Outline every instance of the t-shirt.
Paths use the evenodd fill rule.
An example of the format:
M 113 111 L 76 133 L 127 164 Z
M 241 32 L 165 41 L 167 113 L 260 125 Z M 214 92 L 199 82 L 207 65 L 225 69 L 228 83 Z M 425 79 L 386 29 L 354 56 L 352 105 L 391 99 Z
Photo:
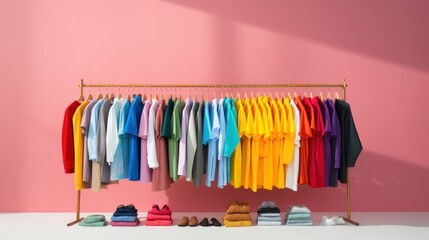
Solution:
M 82 134 L 84 138 L 84 145 L 83 166 L 83 175 L 82 180 L 86 183 L 84 187 L 90 187 L 91 183 L 92 162 L 90 160 L 89 162 L 88 149 L 88 130 L 90 122 L 92 108 L 94 107 L 98 100 L 94 99 L 88 104 L 83 113 L 82 117 L 81 126 Z
M 225 137 L 224 156 L 226 157 L 227 177 L 228 182 L 231 183 L 231 157 L 233 153 L 237 147 L 240 141 L 240 137 L 238 132 L 237 119 L 237 111 L 235 106 L 234 99 L 228 98 L 226 102 L 226 126 Z
M 225 135 L 225 129 L 226 125 L 225 116 L 224 104 L 225 100 L 226 99 L 222 98 L 219 101 L 218 109 L 219 123 L 220 128 L 219 131 L 218 154 L 217 152 L 218 166 L 218 179 L 217 184 L 218 188 L 223 188 L 224 184 L 225 186 L 227 181 L 226 163 L 226 159 L 224 155 Z
M 158 168 L 153 169 L 152 178 L 152 191 L 160 191 L 165 190 L 169 188 L 171 184 L 171 180 L 168 173 L 167 152 L 167 148 L 166 139 L 162 137 L 163 118 L 163 114 L 166 109 L 165 100 L 160 100 L 158 109 L 156 113 L 155 122 L 155 136 L 157 156 L 159 165 Z
M 140 96 L 136 95 L 133 100 L 127 121 L 124 132 L 129 135 L 129 141 L 130 150 L 129 155 L 130 159 L 129 168 L 129 181 L 139 181 L 140 179 L 140 138 L 138 138 L 139 127 L 141 115 L 144 105 Z
M 85 108 L 89 103 L 88 101 L 84 101 L 76 110 L 74 114 L 72 119 L 73 125 L 73 129 L 74 151 L 74 168 L 75 172 L 74 176 L 75 188 L 76 190 L 80 190 L 84 188 L 86 186 L 85 185 L 82 180 L 83 168 L 82 170 L 83 160 L 83 138 L 81 129 L 80 125 L 81 125 L 82 114 Z
M 94 193 L 100 191 L 101 187 L 101 179 L 102 163 L 96 162 L 97 156 L 97 135 L 99 119 L 99 114 L 101 107 L 104 102 L 104 99 L 99 99 L 91 111 L 90 124 L 88 130 L 88 154 L 89 158 L 92 162 L 91 181 L 91 189 Z
M 148 164 L 148 146 L 147 141 L 148 143 L 149 121 L 149 113 L 151 106 L 151 102 L 148 98 L 144 104 L 144 105 L 140 119 L 139 131 L 140 143 L 140 182 L 143 183 L 147 183 L 151 181 L 152 176 L 151 171 Z
M 76 110 L 80 105 L 80 103 L 79 102 L 75 100 L 66 108 L 63 121 L 62 132 L 62 148 L 63 164 L 65 173 L 74 173 L 74 149 L 73 128 L 73 123 L 72 119 L 74 114 Z
M 300 158 L 299 154 L 300 154 L 299 150 L 300 146 L 300 113 L 298 108 L 293 99 L 289 100 L 293 111 L 293 116 L 296 134 L 295 135 L 295 146 L 294 155 L 292 161 L 289 163 L 287 171 L 286 180 L 286 187 L 294 191 L 297 191 L 298 182 L 299 166 L 299 162 Z
M 104 183 L 108 183 L 111 181 L 110 178 L 110 167 L 108 163 L 106 161 L 106 142 L 107 124 L 108 114 L 110 109 L 112 105 L 112 101 L 108 99 L 105 99 L 102 106 L 101 106 L 99 114 L 99 120 L 97 132 L 97 157 L 96 161 L 102 164 L 101 178 L 101 182 Z
M 324 126 L 323 139 L 324 143 L 325 163 L 325 186 L 329 186 L 331 171 L 331 167 L 334 163 L 332 162 L 331 153 L 331 141 L 332 123 L 330 115 L 331 115 L 328 108 L 326 101 L 325 102 L 321 102 L 320 107 L 321 105 L 321 110 L 324 121 Z
M 117 177 L 119 178 L 128 178 L 129 176 L 129 164 L 130 160 L 129 155 L 130 150 L 129 149 L 129 136 L 124 132 L 125 128 L 128 118 L 129 112 L 131 108 L 131 104 L 129 100 L 125 100 L 125 101 L 122 107 L 121 106 L 119 121 L 118 133 L 119 137 L 119 142 L 115 155 L 122 155 L 122 161 L 118 161 L 120 164 L 122 171 L 119 171 L 120 176 Z M 120 159 L 120 157 L 117 158 Z
M 289 164 L 292 160 L 294 155 L 295 143 L 295 128 L 292 108 L 290 104 L 290 99 L 285 97 L 284 101 L 284 105 L 286 110 L 287 118 L 287 122 L 286 135 L 284 139 L 284 149 L 285 153 L 284 154 L 285 158 L 283 159 L 283 163 L 285 164 Z
M 155 119 L 156 115 L 159 105 L 159 103 L 157 99 L 152 99 L 152 103 L 149 112 L 148 134 L 147 144 L 148 164 L 150 168 L 155 168 L 159 167 L 159 164 L 157 159 L 157 155 L 155 139 Z
M 245 132 L 246 128 L 246 118 L 243 105 L 242 100 L 239 99 L 235 101 L 235 106 L 237 113 L 237 124 L 236 124 L 238 136 L 238 140 L 237 145 L 234 151 L 231 156 L 231 164 L 230 162 L 231 170 L 231 184 L 236 188 L 241 187 L 243 183 L 242 178 L 243 167 L 242 160 L 243 162 L 242 149 L 242 138 Z M 227 125 L 229 125 L 229 121 L 227 121 Z
M 172 136 L 169 140 L 168 150 L 169 152 L 169 157 L 170 163 L 169 161 L 170 177 L 175 181 L 177 181 L 179 177 L 178 176 L 178 168 L 179 140 L 181 139 L 182 135 L 181 129 L 182 113 L 185 106 L 185 103 L 183 102 L 179 99 L 177 99 L 173 110 L 171 122 L 172 126 L 171 125 L 172 131 Z
M 178 175 L 181 176 L 186 176 L 186 155 L 187 157 L 186 150 L 187 136 L 189 121 L 189 114 L 193 104 L 191 99 L 187 98 L 186 101 L 185 106 L 182 113 L 181 130 L 181 138 L 179 144 L 179 150 L 178 171 Z
M 259 164 L 260 158 L 259 160 L 260 155 L 259 150 L 260 152 L 260 142 L 265 133 L 263 119 L 262 121 L 262 116 L 258 103 L 256 99 L 252 99 L 251 101 L 252 113 L 254 118 L 253 125 L 253 132 L 252 139 L 251 158 L 252 180 L 252 188 L 251 186 L 252 191 L 256 192 L 258 187 L 258 182 L 259 184 L 260 180 L 258 180 L 258 172 Z
M 186 180 L 188 181 L 192 181 L 193 169 L 195 156 L 197 148 L 197 140 L 196 117 L 197 111 L 199 107 L 199 103 L 196 101 L 194 101 L 189 115 L 189 122 L 187 134 L 186 151 Z
M 193 172 L 193 181 L 195 186 L 200 186 L 203 173 L 204 173 L 204 167 L 207 157 L 207 145 L 203 145 L 203 123 L 204 113 L 205 103 L 203 99 L 199 104 L 196 116 L 197 147 L 194 161 Z
M 102 105 L 104 101 L 104 99 L 99 99 L 91 111 L 90 126 L 89 124 L 88 135 L 88 150 L 89 160 L 96 160 L 97 158 L 97 132 L 99 120 L 99 112 Z
M 242 155 L 243 161 L 243 170 L 242 179 L 244 186 L 245 190 L 251 187 L 253 180 L 251 172 L 252 172 L 252 160 L 251 162 L 252 155 L 252 139 L 254 131 L 254 119 L 250 102 L 250 99 L 245 99 L 244 104 L 244 109 L 246 116 L 246 126 L 244 134 Z
M 211 186 L 211 182 L 214 181 L 216 167 L 218 147 L 219 138 L 220 130 L 220 124 L 218 112 L 218 102 L 216 98 L 212 100 L 211 109 L 208 110 L 211 111 L 210 117 L 211 127 L 210 141 L 208 143 L 208 160 L 206 180 L 206 186 L 210 187 Z
M 162 137 L 167 138 L 171 138 L 172 134 L 172 131 L 171 126 L 172 128 L 171 122 L 172 112 L 174 107 L 174 103 L 172 99 L 170 98 L 168 101 L 166 109 L 164 115 L 164 117 L 162 129 Z
M 282 142 L 283 135 L 281 131 L 280 118 L 280 112 L 276 100 L 271 99 L 270 102 L 270 106 L 272 114 L 273 125 L 272 130 L 272 166 L 273 186 L 277 187 L 278 188 L 284 184 L 279 184 L 279 181 L 283 182 L 284 178 L 279 180 L 279 168 L 284 168 L 282 161 L 280 161 L 280 145 Z
M 315 179 L 311 180 L 312 177 L 316 176 L 315 165 L 315 159 L 316 137 L 316 123 L 314 109 L 311 103 L 311 99 L 306 97 L 307 98 L 304 98 L 302 102 L 305 108 L 305 110 L 307 114 L 309 124 L 311 131 L 311 138 L 309 138 L 308 143 L 308 172 L 307 170 L 308 178 L 308 184 L 311 185 L 315 185 L 316 180 Z M 300 173 L 301 175 L 301 170 Z
M 107 143 L 106 154 L 106 161 L 111 165 L 110 172 L 110 178 L 112 181 L 119 180 L 124 178 L 123 173 L 123 154 L 121 150 L 118 151 L 119 144 L 120 140 L 119 135 L 120 115 L 121 109 L 124 105 L 125 99 L 115 98 L 112 106 L 109 112 L 107 124 L 106 145 Z
M 338 178 L 341 183 L 347 183 L 347 167 L 354 167 L 359 156 L 363 148 L 355 125 L 350 106 L 347 102 L 337 99 L 335 102 L 335 107 L 338 114 L 340 124 L 341 128 L 341 158 L 340 167 L 339 171 Z
M 265 132 L 264 136 L 264 140 L 266 143 L 266 157 L 263 163 L 263 188 L 268 190 L 272 190 L 274 184 L 273 179 L 274 178 L 273 173 L 274 169 L 273 162 L 273 146 L 274 138 L 273 133 L 274 129 L 273 122 L 273 114 L 271 108 L 269 104 L 269 100 L 267 96 L 264 96 L 262 103 L 265 107 L 266 113 L 267 113 L 266 117 L 268 118 L 264 122 L 265 126 L 264 127 Z
M 283 162 L 286 158 L 286 151 L 284 145 L 285 147 L 285 138 L 288 137 L 288 121 L 286 109 L 284 103 L 281 99 L 277 99 L 277 106 L 279 110 L 279 115 L 280 121 L 278 129 L 278 133 L 280 141 L 279 142 L 280 146 L 279 150 L 280 158 L 277 171 L 278 173 L 276 185 L 277 184 L 276 188 L 283 189 L 285 188 L 285 180 L 284 182 L 286 172 L 285 171 L 285 167 L 288 167 Z
M 340 168 L 341 150 L 341 132 L 339 120 L 337 114 L 334 103 L 331 99 L 327 99 L 326 101 L 327 105 L 331 118 L 332 123 L 331 124 L 331 168 L 329 186 L 332 187 L 337 187 L 338 185 L 338 169 Z
M 311 101 L 314 111 L 314 115 L 316 126 L 313 137 L 312 147 L 311 149 L 314 161 L 310 163 L 309 167 L 310 177 L 310 187 L 325 187 L 325 162 L 324 145 L 323 138 L 324 126 L 323 119 L 320 107 L 320 101 L 318 97 L 314 97 Z

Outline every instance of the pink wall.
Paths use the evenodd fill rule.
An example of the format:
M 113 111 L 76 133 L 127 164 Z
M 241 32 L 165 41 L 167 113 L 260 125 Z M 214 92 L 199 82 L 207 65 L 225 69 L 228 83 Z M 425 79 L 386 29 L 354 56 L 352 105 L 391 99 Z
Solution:
M 429 88 L 429 62 L 428 1 L 303 1 L 174 1 L 19 1 L 8 0 L 0 2 L 0 88 L 3 104 L 0 124 L 2 133 L 0 179 L 0 211 L 75 211 L 75 194 L 72 175 L 63 174 L 60 143 L 62 119 L 65 107 L 78 96 L 78 82 L 80 78 L 93 83 L 290 83 L 323 82 L 336 83 L 345 77 L 348 81 L 348 99 L 351 104 L 360 135 L 365 148 L 352 175 L 352 210 L 357 211 L 429 211 L 427 185 L 429 178 L 429 164 L 425 152 L 428 148 L 429 119 L 423 99 Z M 169 203 L 174 211 L 223 211 L 229 201 L 237 199 L 249 201 L 253 211 L 263 199 L 275 199 L 284 210 L 291 203 L 304 203 L 316 211 L 345 211 L 345 188 L 331 189 L 311 189 L 303 186 L 297 193 L 288 190 L 251 192 L 243 190 L 197 188 L 186 182 L 179 182 L 166 192 L 151 193 L 150 186 L 137 183 L 124 182 L 101 193 L 82 192 L 82 211 L 112 211 L 118 203 L 134 203 L 143 211 L 153 203 Z M 91 91 L 97 95 L 98 88 Z

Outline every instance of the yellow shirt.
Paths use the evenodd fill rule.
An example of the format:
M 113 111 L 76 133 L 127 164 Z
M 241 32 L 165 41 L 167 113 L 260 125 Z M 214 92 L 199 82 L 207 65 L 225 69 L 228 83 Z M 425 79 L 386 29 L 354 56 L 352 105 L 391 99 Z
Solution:
M 82 179 L 83 175 L 83 137 L 82 133 L 81 126 L 82 115 L 85 108 L 89 103 L 89 101 L 84 101 L 76 110 L 74 114 L 72 119 L 73 127 L 74 151 L 74 159 L 75 171 L 74 178 L 75 186 L 76 190 L 80 190 L 84 188 L 85 188 L 85 184 Z
M 240 140 L 232 156 L 231 157 L 231 184 L 236 188 L 238 188 L 242 186 L 242 173 L 244 168 L 243 164 L 242 143 L 240 142 L 244 141 L 244 140 L 243 136 L 246 131 L 246 117 L 244 109 L 242 102 L 243 101 L 239 99 L 235 101 L 235 105 L 237 113 L 237 124 Z
M 272 156 L 273 156 L 272 160 L 273 170 L 272 172 L 273 176 L 273 185 L 278 188 L 278 183 L 280 157 L 280 146 L 282 135 L 281 133 L 280 122 L 279 108 L 278 108 L 276 100 L 270 100 L 270 106 L 273 118 L 273 132 L 272 130 L 273 147 Z
M 273 163 L 273 142 L 275 137 L 273 133 L 273 117 L 271 108 L 269 103 L 269 99 L 266 95 L 263 99 L 263 103 L 265 107 L 267 119 L 266 120 L 266 125 L 264 125 L 265 135 L 264 137 L 268 139 L 267 146 L 267 150 L 268 150 L 266 159 L 264 161 L 263 166 L 264 164 L 263 173 L 263 188 L 268 190 L 272 190 L 273 186 L 273 170 L 274 172 Z
M 252 180 L 252 191 L 256 192 L 258 187 L 258 172 L 260 151 L 259 146 L 260 148 L 260 141 L 264 134 L 264 126 L 261 113 L 256 99 L 252 99 L 251 101 L 252 113 L 254 118 L 253 125 L 253 133 L 252 142 L 251 140 L 252 146 L 251 151 L 252 153 L 251 158 Z
M 284 148 L 285 152 L 284 154 L 285 158 L 283 159 L 283 163 L 285 164 L 289 164 L 292 160 L 294 155 L 295 145 L 295 128 L 292 108 L 290 104 L 290 99 L 285 97 L 284 101 L 284 105 L 286 110 L 287 116 L 287 126 L 285 139 L 284 144 Z
M 252 152 L 251 154 L 252 147 L 251 142 L 252 144 L 251 138 L 252 140 L 254 125 L 253 127 L 253 122 L 254 120 L 252 111 L 250 101 L 249 99 L 245 99 L 244 102 L 244 111 L 246 118 L 246 123 L 244 135 L 242 138 L 242 161 L 243 159 L 242 168 L 242 183 L 246 189 L 250 188 L 252 184 L 251 163 L 251 158 Z
M 281 189 L 285 188 L 285 184 L 286 174 L 285 167 L 288 165 L 285 165 L 283 161 L 285 158 L 285 153 L 284 144 L 286 135 L 287 123 L 287 116 L 285 107 L 282 100 L 278 98 L 277 103 L 277 104 L 279 111 L 280 124 L 279 129 L 279 152 L 280 158 L 279 156 L 278 171 L 278 176 L 276 184 L 277 188 Z

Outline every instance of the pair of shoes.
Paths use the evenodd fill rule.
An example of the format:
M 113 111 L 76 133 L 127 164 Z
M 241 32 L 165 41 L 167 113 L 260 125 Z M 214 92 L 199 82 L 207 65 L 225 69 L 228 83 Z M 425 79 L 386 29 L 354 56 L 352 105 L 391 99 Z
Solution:
M 178 226 L 182 227 L 187 226 L 193 227 L 198 226 L 198 221 L 197 217 L 193 216 L 192 216 L 190 220 L 187 216 L 185 216 L 179 221 Z
M 154 204 L 153 203 L 152 208 L 148 213 L 150 213 L 156 215 L 171 215 L 171 210 L 170 210 L 168 205 L 165 204 L 161 209 L 159 208 L 158 204 Z
M 220 227 L 221 225 L 221 223 L 215 218 L 211 218 L 209 223 L 208 218 L 204 218 L 199 224 L 201 226 L 205 227 L 209 226 L 213 226 Z
M 322 224 L 327 226 L 344 225 L 345 225 L 345 222 L 343 218 L 342 217 L 334 216 L 330 218 L 328 216 L 324 215 L 321 220 Z

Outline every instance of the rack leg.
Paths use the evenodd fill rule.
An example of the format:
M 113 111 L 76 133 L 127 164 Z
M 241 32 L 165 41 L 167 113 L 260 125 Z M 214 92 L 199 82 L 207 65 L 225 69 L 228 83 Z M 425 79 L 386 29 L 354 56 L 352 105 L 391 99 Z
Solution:
M 347 167 L 347 217 L 343 217 L 344 220 L 349 223 L 354 225 L 359 226 L 359 223 L 355 221 L 352 220 L 351 215 L 351 206 L 350 201 L 351 203 L 350 192 L 350 179 L 349 170 Z
M 80 218 L 80 198 L 81 192 L 79 189 L 77 192 L 77 201 L 76 216 L 76 220 L 73 221 L 67 224 L 67 226 L 72 226 L 77 223 L 81 221 L 84 218 Z

